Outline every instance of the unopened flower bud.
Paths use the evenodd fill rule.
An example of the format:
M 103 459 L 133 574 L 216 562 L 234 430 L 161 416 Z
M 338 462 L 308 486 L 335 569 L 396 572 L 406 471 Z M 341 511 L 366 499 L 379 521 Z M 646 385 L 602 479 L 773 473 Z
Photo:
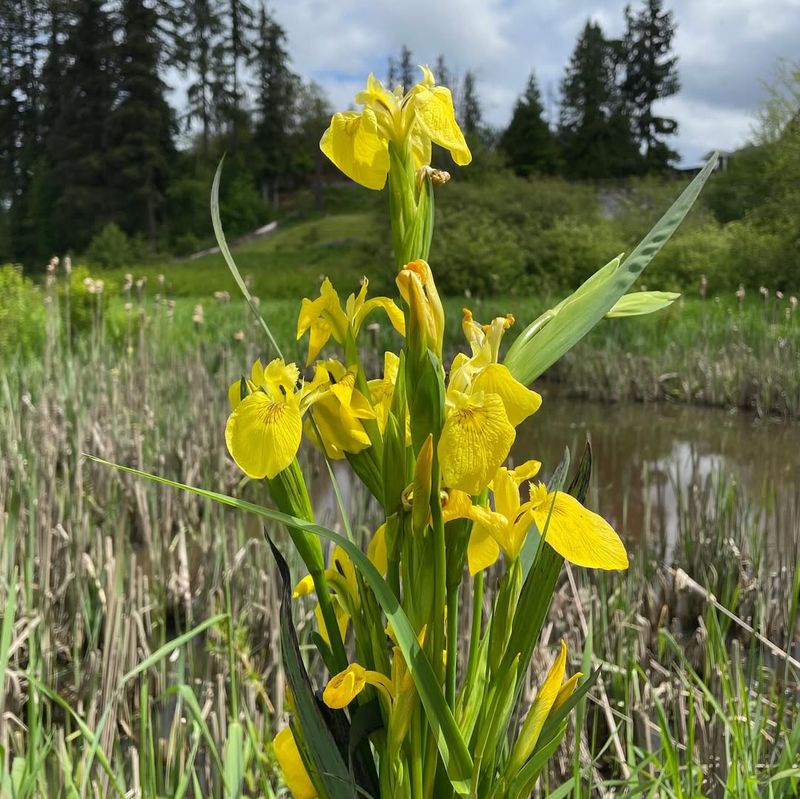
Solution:
M 414 340 L 418 340 L 420 349 L 424 353 L 425 348 L 430 349 L 441 359 L 442 353 L 445 317 L 444 312 L 435 284 L 430 266 L 422 258 L 409 263 L 399 272 L 396 281 L 400 293 L 410 310 L 410 315 L 408 336 L 410 349 Z

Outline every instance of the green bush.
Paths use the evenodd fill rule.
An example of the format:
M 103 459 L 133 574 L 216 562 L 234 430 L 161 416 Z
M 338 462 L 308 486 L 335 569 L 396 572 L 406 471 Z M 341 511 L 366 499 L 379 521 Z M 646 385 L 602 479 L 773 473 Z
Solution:
M 0 359 L 17 351 L 29 352 L 40 347 L 44 337 L 44 307 L 39 289 L 33 282 L 24 276 L 20 267 L 8 264 L 0 267 Z
M 146 247 L 141 239 L 129 237 L 116 223 L 107 223 L 93 238 L 85 254 L 85 259 L 91 266 L 103 268 L 123 268 L 132 266 L 147 259 Z

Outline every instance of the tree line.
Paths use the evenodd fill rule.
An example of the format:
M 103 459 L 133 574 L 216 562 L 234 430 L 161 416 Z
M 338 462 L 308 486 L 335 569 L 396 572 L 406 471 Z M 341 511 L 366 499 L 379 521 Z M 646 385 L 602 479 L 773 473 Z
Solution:
M 57 252 L 83 252 L 98 233 L 112 223 L 144 251 L 189 251 L 208 235 L 207 191 L 213 169 L 223 153 L 228 153 L 222 203 L 227 228 L 235 235 L 264 222 L 283 193 L 307 184 L 317 188 L 335 176 L 319 154 L 317 143 L 332 111 L 323 90 L 293 72 L 286 32 L 263 3 L 241 0 L 0 0 L 0 262 L 12 260 L 35 266 Z M 492 130 L 484 124 L 476 74 L 470 70 L 457 78 L 440 55 L 433 68 L 439 82 L 452 87 L 460 121 L 476 152 L 501 157 L 518 175 L 559 174 L 575 179 L 613 177 L 665 170 L 676 156 L 666 143 L 677 123 L 656 115 L 653 104 L 679 90 L 674 57 L 670 54 L 675 21 L 659 0 L 644 0 L 641 9 L 625 11 L 626 31 L 619 40 L 608 39 L 596 23 L 586 22 L 562 80 L 559 119 L 552 127 L 545 118 L 533 73 L 505 131 Z M 389 62 L 386 78 L 391 86 L 413 84 L 418 76 L 412 52 L 405 47 Z M 166 79 L 185 87 L 185 101 L 178 107 Z

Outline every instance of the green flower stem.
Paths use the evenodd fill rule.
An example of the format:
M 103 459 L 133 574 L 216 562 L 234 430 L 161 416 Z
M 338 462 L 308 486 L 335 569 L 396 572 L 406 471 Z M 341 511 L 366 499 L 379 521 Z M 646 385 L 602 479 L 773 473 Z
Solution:
M 460 585 L 456 583 L 447 590 L 447 643 L 446 678 L 445 682 L 446 692 L 446 698 L 451 710 L 455 711 L 456 701 L 456 688 L 458 653 L 459 594 Z
M 474 578 L 473 589 L 472 618 L 467 671 L 465 685 L 471 686 L 477 671 L 478 663 L 480 639 L 482 627 L 483 604 L 485 581 L 485 571 L 480 571 Z

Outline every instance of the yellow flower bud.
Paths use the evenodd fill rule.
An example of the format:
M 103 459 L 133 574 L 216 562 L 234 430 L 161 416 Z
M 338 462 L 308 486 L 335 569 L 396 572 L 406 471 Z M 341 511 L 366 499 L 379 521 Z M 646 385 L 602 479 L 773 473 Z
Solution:
M 400 293 L 410 310 L 410 318 L 409 343 L 416 334 L 425 346 L 441 358 L 445 323 L 444 310 L 436 288 L 431 269 L 426 261 L 419 259 L 409 263 L 399 272 L 396 281 Z

